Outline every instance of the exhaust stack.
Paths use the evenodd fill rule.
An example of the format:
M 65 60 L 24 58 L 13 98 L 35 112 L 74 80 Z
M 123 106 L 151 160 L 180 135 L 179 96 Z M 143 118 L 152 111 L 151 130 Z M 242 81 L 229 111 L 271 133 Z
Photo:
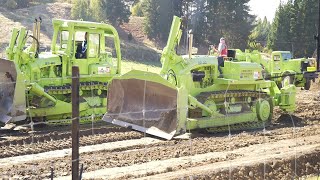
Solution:
M 40 31 L 42 20 L 42 19 L 40 16 L 38 20 L 36 17 L 33 25 L 33 32 L 32 39 L 33 37 L 32 47 L 32 51 L 33 49 L 36 53 L 36 58 L 39 53 L 40 43 Z
M 189 59 L 193 58 L 192 57 L 192 55 L 193 51 L 192 53 L 193 49 L 193 33 L 191 29 L 189 32 L 188 38 L 189 36 L 189 51 L 188 49 L 189 53 Z
M 39 44 L 40 42 L 40 29 L 42 21 L 41 17 L 39 17 L 39 20 L 37 22 L 37 37 Z M 39 46 L 38 48 L 40 48 Z
M 35 37 L 36 39 L 37 37 L 37 21 L 38 21 L 36 17 L 33 25 L 33 35 L 31 35 L 35 38 L 33 38 L 32 49 L 35 50 L 37 49 L 37 45 Z

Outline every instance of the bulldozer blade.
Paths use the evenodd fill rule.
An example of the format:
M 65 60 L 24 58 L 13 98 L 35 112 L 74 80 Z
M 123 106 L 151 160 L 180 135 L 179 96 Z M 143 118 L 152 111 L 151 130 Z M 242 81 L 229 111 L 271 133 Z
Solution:
M 14 98 L 15 89 L 17 73 L 16 72 L 15 66 L 13 61 L 5 60 L 7 59 L 1 59 L 0 57 L 0 122 L 5 123 L 9 122 L 12 118 L 9 114 L 10 114 L 12 109 Z
M 120 126 L 129 128 L 169 140 L 175 135 L 177 124 L 177 89 L 157 74 L 138 71 L 132 71 L 122 76 L 117 78 L 114 78 L 108 88 L 108 99 L 107 112 L 103 119 L 106 121 Z

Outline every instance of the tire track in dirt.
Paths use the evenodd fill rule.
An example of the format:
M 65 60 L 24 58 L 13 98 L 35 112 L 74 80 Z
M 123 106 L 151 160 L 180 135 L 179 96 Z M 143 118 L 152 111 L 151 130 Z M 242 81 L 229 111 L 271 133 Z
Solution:
M 174 179 L 178 180 L 183 179 L 232 179 L 237 180 L 248 179 L 252 180 L 259 179 L 294 179 L 299 177 L 312 176 L 318 176 L 320 173 L 320 146 L 317 146 L 317 149 L 313 150 L 309 150 L 308 148 L 302 148 L 301 150 L 310 152 L 303 152 L 304 154 L 296 156 L 293 152 L 288 158 L 288 155 L 277 157 L 274 153 L 275 157 L 267 157 L 271 159 L 261 159 L 250 161 L 250 159 L 242 158 L 231 160 L 225 163 L 222 162 L 218 163 L 213 163 L 209 164 L 205 163 L 201 166 L 197 166 L 197 164 L 193 164 L 188 167 L 183 167 L 183 170 L 179 171 L 181 168 L 176 168 L 177 171 L 161 174 L 153 176 L 149 176 L 144 178 L 139 178 L 139 180 L 152 179 Z M 262 160 L 265 163 L 261 163 Z M 232 165 L 228 166 L 228 163 Z
M 283 140 L 276 142 L 261 144 L 257 144 L 228 151 L 221 151 L 201 154 L 197 154 L 183 157 L 173 158 L 157 161 L 152 161 L 139 164 L 134 164 L 127 167 L 119 167 L 107 168 L 83 174 L 85 178 L 93 177 L 97 178 L 120 179 L 127 179 L 142 176 L 150 176 L 146 179 L 177 179 L 184 176 L 187 178 L 196 174 L 208 174 L 208 172 L 219 171 L 222 169 L 230 169 L 234 173 L 238 173 L 232 169 L 255 164 L 261 165 L 261 162 L 269 163 L 275 161 L 279 158 L 284 157 L 296 158 L 298 156 L 303 156 L 307 152 L 313 154 L 316 159 L 320 160 L 320 155 L 317 154 L 320 152 L 320 139 L 316 136 L 309 136 L 295 139 Z M 258 171 L 242 172 L 245 176 L 246 173 L 248 177 L 256 178 L 264 172 L 269 173 L 269 169 L 265 169 L 264 163 L 263 164 L 262 169 L 259 165 Z M 159 175 L 151 176 L 153 174 L 161 174 Z M 229 176 L 223 177 L 228 179 Z M 293 171 L 297 168 L 293 167 Z M 167 174 L 166 172 L 171 172 Z M 294 177 L 297 176 L 293 174 Z
M 10 157 L 38 153 L 60 149 L 69 148 L 71 147 L 71 132 L 64 132 L 63 128 L 59 131 L 55 131 L 57 127 L 52 128 L 53 131 L 47 130 L 42 132 L 40 131 L 34 136 L 27 135 L 10 140 L 4 140 L 0 141 L 0 158 Z M 142 133 L 134 132 L 130 131 L 124 128 L 114 127 L 99 127 L 92 129 L 85 129 L 80 131 L 80 141 L 81 145 L 90 145 L 121 140 L 134 139 L 143 137 Z M 278 129 L 273 133 L 282 133 L 280 128 L 287 127 L 291 128 L 295 127 L 299 127 L 306 126 L 311 123 L 312 124 L 320 124 L 319 121 L 311 121 L 309 120 L 305 121 L 300 118 L 296 116 L 282 115 L 275 122 L 271 127 L 266 127 L 267 130 L 273 130 Z M 301 109 L 305 109 L 305 107 L 298 107 Z M 201 136 L 208 136 L 205 134 L 201 134 Z M 300 112 L 305 114 L 305 110 Z M 49 134 L 41 134 L 47 132 Z M 296 113 L 298 115 L 301 113 Z M 258 130 L 258 134 L 260 133 Z
M 298 108 L 294 116 L 286 115 L 280 115 L 280 111 L 275 113 L 274 122 L 271 126 L 262 131 L 244 132 L 232 132 L 231 136 L 228 134 L 193 134 L 193 139 L 189 140 L 175 140 L 146 145 L 142 142 L 133 146 L 117 148 L 112 150 L 102 150 L 91 152 L 81 153 L 81 163 L 84 163 L 84 172 L 96 171 L 100 169 L 121 167 L 125 169 L 128 167 L 143 165 L 150 162 L 164 161 L 177 158 L 189 158 L 209 153 L 229 151 L 233 151 L 242 148 L 253 147 L 270 143 L 278 143 L 283 140 L 289 140 L 294 141 L 298 138 L 302 137 L 309 138 L 309 137 L 319 135 L 320 131 L 320 125 L 318 116 L 320 113 L 317 107 L 320 103 L 307 96 L 299 95 L 297 103 Z M 39 160 L 22 163 L 13 166 L 11 165 L 0 168 L 0 176 L 5 176 L 30 179 L 41 178 L 48 178 L 50 173 L 50 166 L 54 167 L 55 172 L 55 176 L 63 176 L 70 175 L 71 164 L 70 157 L 67 156 L 63 158 L 54 158 L 50 160 Z M 70 139 L 59 139 L 57 140 L 47 141 L 31 144 L 26 144 L 27 148 L 20 145 L 11 145 L 7 152 L 15 151 L 15 155 L 33 152 L 35 153 L 56 150 L 62 148 L 70 147 Z M 143 134 L 135 132 L 108 132 L 110 133 L 93 136 L 83 136 L 81 142 L 86 142 L 81 145 L 89 145 L 86 140 L 97 144 L 105 142 L 113 142 L 133 138 L 141 138 Z M 223 158 L 218 159 L 213 158 L 196 163 L 196 166 L 227 161 Z M 180 165 L 177 167 L 169 167 L 165 172 L 176 171 L 179 169 L 190 168 L 190 165 Z M 228 157 L 227 162 L 239 157 L 236 153 Z M 204 172 L 204 174 L 196 174 L 197 177 L 206 179 L 208 172 Z M 311 152 L 310 155 L 306 155 L 305 159 L 312 157 L 317 158 Z M 142 176 L 147 176 L 157 174 L 157 172 L 148 172 L 150 173 Z M 221 169 L 222 174 L 228 172 Z M 304 174 L 310 174 L 307 170 Z M 129 172 L 127 178 L 131 177 Z M 255 171 L 254 166 L 251 171 Z M 140 176 L 131 176 L 135 178 Z
M 0 147 L 0 158 L 18 156 L 30 154 L 34 154 L 44 152 L 56 150 L 61 149 L 71 148 L 71 138 L 69 133 L 65 134 L 57 134 L 41 136 L 37 137 L 33 139 L 29 138 L 28 141 L 23 140 L 22 143 L 12 144 Z M 99 144 L 109 142 L 119 141 L 133 139 L 138 139 L 144 136 L 143 134 L 136 132 L 130 131 L 126 132 L 120 131 L 122 132 L 111 132 L 103 132 L 107 134 L 97 134 L 85 136 L 80 137 L 80 146 Z
M 318 135 L 320 132 L 319 126 L 308 126 L 306 127 L 298 128 L 294 131 L 290 128 L 286 128 L 263 132 L 242 133 L 233 135 L 230 139 L 227 135 L 219 137 L 200 137 L 189 140 L 178 140 L 166 141 L 156 144 L 146 145 L 142 142 L 138 145 L 127 148 L 118 149 L 113 151 L 107 150 L 85 153 L 81 154 L 81 163 L 84 163 L 84 172 L 99 170 L 105 168 L 124 167 L 142 164 L 152 161 L 159 161 L 183 157 L 194 156 L 214 152 L 220 152 L 227 151 L 269 143 L 276 143 L 282 140 L 289 140 L 294 141 L 298 137 L 308 137 Z M 48 160 L 39 160 L 17 165 L 5 167 L 0 169 L 1 175 L 24 174 L 31 174 L 35 177 L 48 178 L 48 176 L 43 177 L 43 174 L 49 175 L 50 171 Z M 55 173 L 56 176 L 64 176 L 70 174 L 70 157 L 65 157 L 63 158 L 53 158 Z M 39 168 L 30 172 L 30 166 L 35 165 Z
M 86 153 L 103 150 L 106 151 L 113 152 L 120 151 L 124 151 L 128 149 L 137 148 L 144 148 L 140 146 L 142 142 L 144 145 L 157 144 L 161 144 L 161 140 L 153 139 L 154 138 L 149 138 L 145 137 L 147 138 L 136 139 L 130 140 L 118 141 L 106 143 L 95 145 L 84 146 L 79 148 L 79 152 L 82 153 Z M 0 167 L 3 167 L 15 164 L 26 163 L 27 163 L 38 160 L 46 160 L 54 158 L 62 158 L 67 156 L 71 156 L 72 150 L 70 149 L 62 149 L 64 150 L 59 150 L 51 151 L 35 154 L 20 156 L 5 158 L 0 159 Z

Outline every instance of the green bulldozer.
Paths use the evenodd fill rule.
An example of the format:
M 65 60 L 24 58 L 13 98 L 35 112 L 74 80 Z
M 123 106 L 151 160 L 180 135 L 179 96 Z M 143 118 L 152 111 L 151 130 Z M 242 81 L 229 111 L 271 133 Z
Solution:
M 218 64 L 217 57 L 209 55 L 195 55 L 192 43 L 193 35 L 189 33 L 189 51 L 188 55 L 178 55 L 176 51 L 182 35 L 181 22 L 181 18 L 174 16 L 167 44 L 163 50 L 161 59 L 162 67 L 160 74 L 134 70 L 120 76 L 114 77 L 109 84 L 108 91 L 107 113 L 103 117 L 104 121 L 143 132 L 169 140 L 175 135 L 184 133 L 190 130 L 201 129 L 211 132 L 218 132 L 232 130 L 239 130 L 266 127 L 271 121 L 274 107 L 277 106 L 286 112 L 293 112 L 295 109 L 295 99 L 296 87 L 292 84 L 288 84 L 280 89 L 277 85 L 275 81 L 264 80 L 262 76 L 263 70 L 259 63 L 225 61 L 223 69 L 224 78 L 219 78 Z
M 33 27 L 33 33 L 29 34 L 25 28 L 13 28 L 10 44 L 6 49 L 7 59 L 0 59 L 0 122 L 4 123 L 15 123 L 27 120 L 40 123 L 44 121 L 52 120 L 61 120 L 70 119 L 72 110 L 71 101 L 71 96 L 72 66 L 79 66 L 80 78 L 80 113 L 81 117 L 102 117 L 106 111 L 107 95 L 107 85 L 111 78 L 121 73 L 121 61 L 120 42 L 118 34 L 115 28 L 109 24 L 69 20 L 53 19 L 53 35 L 51 45 L 51 51 L 47 52 L 40 52 L 40 20 L 36 20 Z
M 244 52 L 238 49 L 229 51 L 234 51 L 235 55 L 235 59 L 241 61 L 245 61 L 258 63 L 262 66 L 263 70 L 263 78 L 268 79 L 275 81 L 280 88 L 284 86 L 284 84 L 293 84 L 298 87 L 304 87 L 305 90 L 309 90 L 311 85 L 311 81 L 315 81 L 318 76 L 317 72 L 316 59 L 314 58 L 300 58 L 294 59 L 290 51 L 272 51 L 271 55 L 254 51 L 250 52 L 248 49 Z

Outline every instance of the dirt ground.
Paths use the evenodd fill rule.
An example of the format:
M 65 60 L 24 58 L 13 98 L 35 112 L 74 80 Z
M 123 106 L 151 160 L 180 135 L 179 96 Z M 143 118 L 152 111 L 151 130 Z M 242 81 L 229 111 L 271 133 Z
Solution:
M 297 111 L 292 115 L 283 115 L 279 110 L 275 112 L 272 125 L 262 130 L 236 132 L 215 134 L 193 133 L 191 139 L 177 139 L 166 141 L 153 137 L 147 137 L 141 133 L 107 125 L 102 122 L 92 125 L 82 125 L 81 130 L 80 164 L 83 164 L 83 178 L 88 179 L 294 179 L 303 179 L 316 176 L 320 173 L 320 115 L 318 98 L 319 94 L 319 85 L 315 83 L 310 91 L 298 90 L 297 95 Z M 54 172 L 53 176 L 59 179 L 70 179 L 71 171 L 71 136 L 69 127 L 50 127 L 39 129 L 34 134 L 16 133 L 3 133 L 0 137 L 0 177 L 4 179 L 8 178 L 25 179 L 42 179 L 51 177 L 51 168 Z

